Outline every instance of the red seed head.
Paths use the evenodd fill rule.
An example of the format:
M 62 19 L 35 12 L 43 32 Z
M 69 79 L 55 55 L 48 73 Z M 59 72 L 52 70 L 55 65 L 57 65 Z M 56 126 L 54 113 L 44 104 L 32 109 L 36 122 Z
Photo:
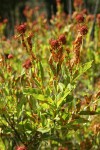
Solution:
M 82 6 L 83 2 L 83 0 L 74 0 L 74 7 L 78 7 Z
M 8 57 L 8 59 L 12 59 L 13 58 L 13 54 L 9 54 Z
M 66 38 L 64 34 L 62 34 L 58 37 L 58 41 L 62 43 L 63 44 L 67 43 L 66 42 Z
M 37 25 L 37 21 L 35 21 L 37 20 L 33 21 L 33 24 L 32 22 L 33 26 Z
M 56 25 L 59 30 L 63 27 L 63 24 L 61 23 L 57 23 Z
M 97 21 L 100 27 L 100 14 L 98 14 L 97 17 Z
M 98 13 L 97 18 L 100 22 L 100 14 L 99 15 Z
M 26 59 L 24 63 L 23 62 L 23 67 L 27 69 L 29 69 L 32 65 L 32 63 L 30 59 Z
M 28 149 L 24 146 L 17 146 L 15 150 L 26 150 Z
M 37 6 L 34 8 L 36 12 L 37 11 L 40 9 L 39 6 Z
M 82 14 L 78 14 L 76 17 L 76 21 L 79 23 L 83 23 L 84 21 L 84 16 Z
M 60 4 L 61 2 L 61 0 L 56 0 L 57 4 Z
M 55 40 L 51 39 L 50 42 L 51 48 L 55 49 L 58 48 L 59 44 L 57 40 Z
M 81 35 L 86 35 L 88 33 L 88 29 L 86 25 L 84 25 L 80 27 L 80 31 L 79 29 Z
M 82 12 L 83 14 L 87 15 L 88 13 L 87 9 L 83 9 Z
M 0 26 L 2 26 L 2 22 L 0 22 Z
M 25 33 L 26 29 L 26 24 L 22 24 L 18 26 L 17 25 L 17 29 L 16 27 L 18 33 L 21 33 L 19 34 L 24 33 Z
M 4 41 L 6 41 L 7 40 L 5 36 L 3 36 L 2 39 Z
M 91 15 L 91 14 L 87 16 L 86 19 L 87 22 L 90 22 L 94 20 L 94 15 Z
M 8 19 L 4 19 L 3 22 L 4 24 L 8 23 Z

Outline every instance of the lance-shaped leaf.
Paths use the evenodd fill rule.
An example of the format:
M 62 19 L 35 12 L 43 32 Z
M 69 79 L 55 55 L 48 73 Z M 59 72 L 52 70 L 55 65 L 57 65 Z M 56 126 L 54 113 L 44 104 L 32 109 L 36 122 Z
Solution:
M 40 128 L 39 127 L 37 131 L 42 133 L 42 134 L 50 132 L 50 128 L 41 128 L 43 127 Z
M 95 115 L 99 114 L 99 112 L 93 111 L 82 111 L 78 114 L 83 115 Z
M 34 90 L 30 89 L 26 89 L 22 92 L 26 95 L 30 95 L 34 97 L 34 99 L 38 100 L 47 104 L 51 105 L 53 102 L 52 98 L 49 97 L 49 96 L 41 94 L 42 93 L 34 93 Z
M 91 68 L 92 64 L 93 61 L 91 61 L 84 64 L 84 65 L 79 67 L 78 70 L 78 74 L 74 79 L 75 82 L 78 78 L 79 80 L 79 77 L 83 74 L 89 69 Z
M 62 97 L 58 100 L 57 105 L 57 107 L 59 107 L 65 99 L 75 87 L 76 86 L 74 86 L 70 84 L 67 85 L 69 86 L 67 86 L 62 94 Z
M 40 70 L 42 82 L 44 81 L 44 70 L 41 62 L 39 62 Z

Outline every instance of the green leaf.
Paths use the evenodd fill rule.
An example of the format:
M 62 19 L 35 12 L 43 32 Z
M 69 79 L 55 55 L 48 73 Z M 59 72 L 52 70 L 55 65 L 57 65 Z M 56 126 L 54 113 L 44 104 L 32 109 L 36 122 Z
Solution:
M 94 60 L 91 61 L 86 63 L 82 66 L 79 67 L 78 72 L 79 70 L 78 75 L 74 80 L 75 81 L 83 74 L 89 69 L 91 68 L 93 61 Z
M 51 98 L 41 94 L 34 94 L 33 92 L 32 96 L 36 99 L 40 100 L 41 101 L 47 101 L 52 103 L 53 101 Z
M 5 150 L 5 146 L 1 138 L 0 139 L 0 150 Z
M 64 120 L 68 120 L 69 118 L 69 117 L 68 113 L 64 113 L 62 117 Z
M 41 62 L 39 62 L 40 69 L 42 82 L 43 84 L 44 78 L 44 72 L 43 67 Z
M 32 95 L 33 93 L 37 94 L 41 94 L 41 90 L 40 90 L 37 88 L 25 88 L 23 91 L 24 94 L 27 95 Z
M 31 112 L 28 112 L 27 110 L 26 114 L 28 117 L 32 117 L 32 116 Z
M 68 95 L 66 98 L 66 103 L 72 102 L 73 98 L 73 96 L 72 95 Z
M 61 69 L 61 64 L 58 63 L 57 66 L 57 76 L 58 74 Z
M 60 119 L 58 115 L 55 115 L 57 116 L 53 119 L 56 121 L 59 121 Z
M 59 99 L 57 103 L 57 107 L 59 107 L 65 99 L 75 87 L 76 86 L 74 86 L 70 84 L 68 84 L 68 85 L 63 93 L 61 98 Z
M 38 87 L 41 87 L 41 85 L 38 80 L 37 81 L 34 77 L 33 79 L 35 83 Z
M 48 133 L 50 130 L 50 128 L 42 128 L 42 127 L 37 130 L 37 131 L 43 133 L 41 134 Z
M 57 88 L 61 90 L 60 91 L 64 92 L 63 91 L 63 90 L 65 87 L 65 85 L 64 84 L 60 82 L 60 84 L 59 82 Z
M 100 114 L 98 112 L 94 111 L 82 111 L 78 114 L 83 115 L 93 115 Z
M 79 117 L 79 119 L 75 119 L 75 123 L 85 123 L 89 122 L 87 119 Z
M 49 97 L 46 95 L 35 93 L 34 94 L 34 89 L 30 89 L 32 88 L 28 89 L 25 89 L 23 93 L 26 95 L 30 95 L 34 97 L 35 99 L 50 105 L 53 103 L 53 100 Z

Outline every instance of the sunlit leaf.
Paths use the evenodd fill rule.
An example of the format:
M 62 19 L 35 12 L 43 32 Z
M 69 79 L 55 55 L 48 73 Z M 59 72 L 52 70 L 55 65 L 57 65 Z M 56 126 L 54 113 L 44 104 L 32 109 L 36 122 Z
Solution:
M 38 128 L 38 130 L 36 131 L 43 133 L 41 134 L 48 133 L 50 130 L 50 128 Z

